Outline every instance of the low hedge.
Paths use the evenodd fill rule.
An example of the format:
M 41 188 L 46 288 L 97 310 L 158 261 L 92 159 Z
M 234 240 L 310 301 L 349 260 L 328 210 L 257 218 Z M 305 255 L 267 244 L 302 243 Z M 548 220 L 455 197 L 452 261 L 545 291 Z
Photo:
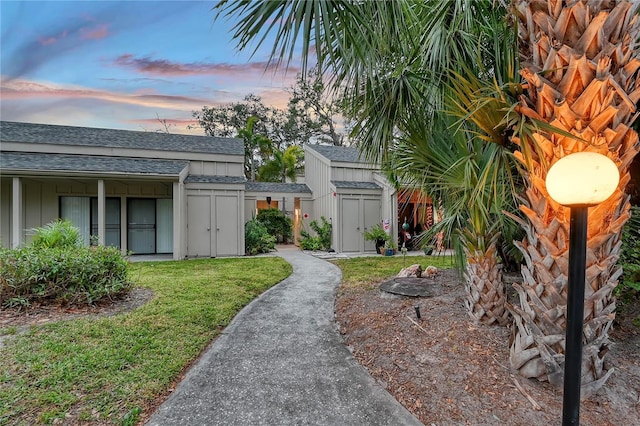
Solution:
M 117 248 L 100 246 L 92 247 L 27 247 L 0 251 L 0 307 L 23 307 L 36 303 L 73 304 L 92 304 L 102 299 L 116 296 L 131 289 L 132 285 L 127 279 L 128 263 Z

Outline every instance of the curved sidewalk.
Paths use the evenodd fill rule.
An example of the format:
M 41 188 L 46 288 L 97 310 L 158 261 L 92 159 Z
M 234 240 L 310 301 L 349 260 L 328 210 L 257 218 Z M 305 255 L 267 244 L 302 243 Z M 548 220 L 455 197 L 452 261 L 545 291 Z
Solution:
M 241 311 L 223 333 L 205 352 L 199 361 L 190 370 L 168 400 L 159 407 L 147 424 L 152 425 L 422 425 L 416 419 L 372 379 L 366 371 L 357 363 L 343 343 L 334 322 L 334 296 L 341 279 L 340 269 L 329 263 L 298 251 L 284 251 L 277 254 L 293 265 L 293 275 L 266 292 Z

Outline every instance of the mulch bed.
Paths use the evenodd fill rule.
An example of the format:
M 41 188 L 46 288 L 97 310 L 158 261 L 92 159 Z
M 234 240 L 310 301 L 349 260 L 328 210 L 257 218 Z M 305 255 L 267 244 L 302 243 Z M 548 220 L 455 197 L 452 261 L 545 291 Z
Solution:
M 545 383 L 523 378 L 510 370 L 508 341 L 510 332 L 507 328 L 477 325 L 471 320 L 464 307 L 464 287 L 454 270 L 439 271 L 434 283 L 435 293 L 429 297 L 392 296 L 377 289 L 340 289 L 336 303 L 336 316 L 346 344 L 350 347 L 355 357 L 385 389 L 426 425 L 517 425 L 560 424 L 562 416 L 562 390 Z M 625 425 L 640 424 L 640 328 L 631 324 L 631 320 L 640 314 L 640 307 L 638 302 L 632 310 L 618 314 L 618 322 L 611 337 L 615 344 L 608 355 L 609 363 L 617 371 L 597 395 L 581 403 L 581 425 Z M 422 321 L 416 318 L 415 305 L 420 307 Z

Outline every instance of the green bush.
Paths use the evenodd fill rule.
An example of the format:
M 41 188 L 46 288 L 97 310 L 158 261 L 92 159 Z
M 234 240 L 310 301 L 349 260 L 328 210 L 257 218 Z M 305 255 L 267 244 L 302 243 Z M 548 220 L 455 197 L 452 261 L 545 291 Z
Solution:
M 640 207 L 634 206 L 631 210 L 631 217 L 624 227 L 622 235 L 622 246 L 620 258 L 620 264 L 623 269 L 623 275 L 619 285 L 616 289 L 616 295 L 623 296 L 623 300 L 632 296 L 640 291 Z
M 265 225 L 256 219 L 253 219 L 245 224 L 245 251 L 247 255 L 252 255 L 269 252 L 275 248 L 276 242 L 276 236 L 270 235 Z
M 322 249 L 321 244 L 319 236 L 312 236 L 305 230 L 301 231 L 300 247 L 304 250 L 309 250 L 316 251 Z
M 332 225 L 324 216 L 320 217 L 322 222 L 321 226 L 315 219 L 309 225 L 312 230 L 317 234 L 313 236 L 307 231 L 302 229 L 301 234 L 300 247 L 305 250 L 327 250 L 331 249 L 332 231 Z
M 111 298 L 130 290 L 132 285 L 127 279 L 128 263 L 123 257 L 118 249 L 111 247 L 41 247 L 32 245 L 23 248 L 0 251 L 0 307 L 17 307 L 28 306 L 34 303 L 79 304 L 92 304 L 105 298 Z
M 278 209 L 274 208 L 268 208 L 260 211 L 257 215 L 256 219 L 264 225 L 270 235 L 275 236 L 277 241 L 280 242 L 286 243 L 293 238 L 292 222 L 290 218 L 286 217 L 284 213 Z
M 71 248 L 81 246 L 83 242 L 80 231 L 70 221 L 59 219 L 42 227 L 33 229 L 34 235 L 31 245 L 36 248 Z

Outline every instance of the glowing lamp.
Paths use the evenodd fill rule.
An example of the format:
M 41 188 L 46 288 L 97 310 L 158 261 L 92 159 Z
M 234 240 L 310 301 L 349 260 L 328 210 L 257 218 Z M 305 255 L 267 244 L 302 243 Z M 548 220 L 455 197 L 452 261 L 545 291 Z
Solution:
M 578 426 L 580 406 L 583 326 L 587 240 L 588 208 L 604 201 L 613 194 L 619 184 L 619 172 L 614 162 L 604 155 L 591 152 L 580 152 L 565 156 L 552 165 L 546 177 L 546 186 L 550 197 L 560 204 L 571 208 L 570 221 L 567 288 L 567 312 L 564 371 L 563 415 L 562 426 Z
M 592 152 L 579 152 L 565 156 L 553 164 L 546 177 L 546 187 L 551 198 L 560 204 L 567 206 L 593 206 L 602 202 L 611 196 L 619 184 L 619 170 L 613 161 L 604 155 Z

